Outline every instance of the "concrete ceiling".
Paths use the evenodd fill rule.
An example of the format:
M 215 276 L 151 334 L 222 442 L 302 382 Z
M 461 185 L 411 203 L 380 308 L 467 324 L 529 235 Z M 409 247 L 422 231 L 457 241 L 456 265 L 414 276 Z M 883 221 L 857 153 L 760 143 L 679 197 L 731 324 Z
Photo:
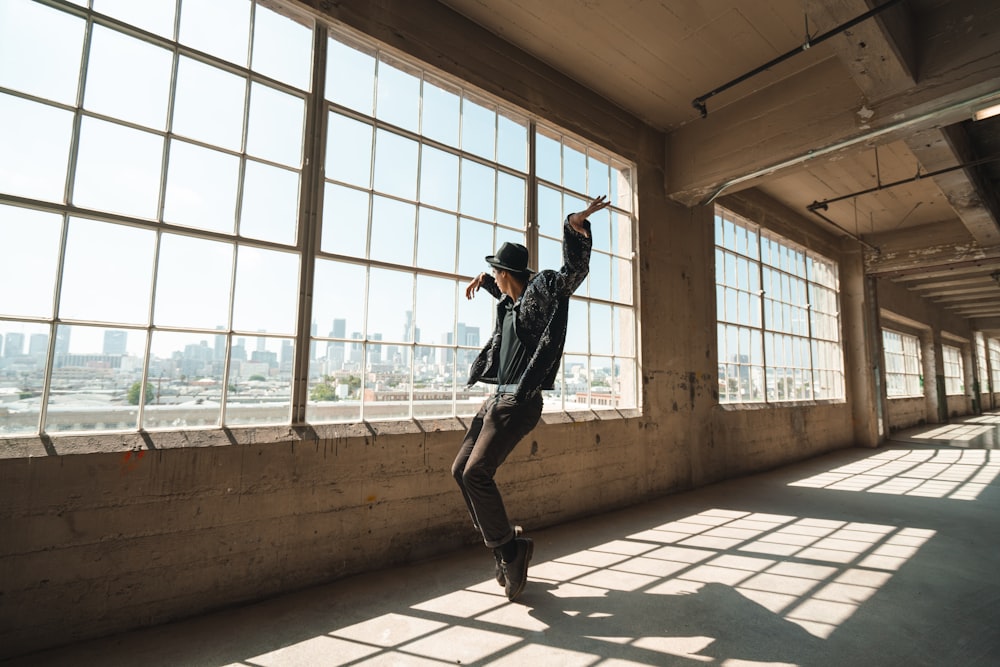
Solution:
M 1000 283 L 991 275 L 1000 271 L 1000 161 L 982 161 L 1000 156 L 1000 117 L 973 122 L 973 111 L 1000 102 L 1000 3 L 991 0 L 544 0 L 439 0 L 446 5 L 668 134 L 667 190 L 672 198 L 690 205 L 754 187 L 835 234 L 855 238 L 866 247 L 866 272 L 892 280 L 967 319 L 991 335 L 1000 335 Z M 715 94 L 710 93 L 794 50 L 795 54 Z M 883 6 L 877 13 L 844 30 L 843 25 Z M 691 103 L 704 97 L 705 117 Z

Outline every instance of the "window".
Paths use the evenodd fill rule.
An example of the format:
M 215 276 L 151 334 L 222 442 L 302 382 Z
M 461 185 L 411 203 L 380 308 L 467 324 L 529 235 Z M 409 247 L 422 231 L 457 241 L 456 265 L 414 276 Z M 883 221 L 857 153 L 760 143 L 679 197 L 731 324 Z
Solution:
M 964 394 L 964 376 L 961 351 L 959 348 L 947 345 L 942 345 L 943 366 L 945 385 L 945 391 L 946 395 L 960 395 Z
M 547 269 L 561 219 L 592 194 L 610 194 L 614 206 L 594 221 L 595 249 L 591 276 L 570 307 L 583 336 L 563 365 L 582 383 L 550 392 L 548 407 L 634 407 L 638 400 L 633 292 L 634 166 L 409 59 L 273 1 L 125 3 L 10 0 L 0 4 L 0 284 L 17 288 L 0 290 L 0 435 L 410 418 L 472 413 L 484 389 L 465 388 L 469 364 L 492 330 L 492 298 L 465 301 L 464 286 L 502 241 L 524 242 Z M 528 156 L 545 140 L 559 149 L 545 152 L 545 177 Z M 540 229 L 526 212 L 538 210 Z M 551 191 L 559 201 L 539 201 Z
M 988 353 L 985 338 L 982 332 L 975 332 L 975 345 L 978 371 L 979 393 L 988 393 L 990 384 L 988 371 L 987 358 Z
M 1000 386 L 1000 340 L 993 338 L 987 339 L 990 370 L 990 381 L 991 379 L 990 391 L 996 391 Z
M 912 397 L 918 397 L 923 396 L 923 385 L 920 343 L 917 337 L 883 328 L 883 346 L 886 374 L 886 393 L 889 398 Z
M 718 206 L 715 215 L 715 239 L 720 403 L 753 403 L 844 398 L 844 379 L 839 316 L 839 280 L 836 264 L 740 217 Z

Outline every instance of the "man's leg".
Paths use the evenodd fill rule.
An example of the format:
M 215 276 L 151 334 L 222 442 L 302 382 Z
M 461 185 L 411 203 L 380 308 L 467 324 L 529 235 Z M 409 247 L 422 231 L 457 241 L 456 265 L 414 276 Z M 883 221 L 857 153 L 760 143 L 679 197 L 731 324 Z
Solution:
M 459 486 L 476 530 L 481 533 L 480 525 L 475 513 L 475 510 L 464 485 L 463 478 L 467 463 L 482 429 L 485 415 L 493 397 L 490 397 L 485 401 L 472 421 L 460 447 L 452 466 L 452 474 Z
M 479 434 L 465 462 L 460 485 L 478 523 L 486 545 L 494 549 L 498 569 L 497 582 L 504 585 L 509 599 L 514 600 L 523 588 L 527 577 L 527 566 L 532 554 L 533 544 L 529 538 L 517 538 L 515 529 L 510 525 L 501 496 L 494 480 L 496 471 L 516 445 L 539 422 L 542 406 L 541 396 L 537 395 L 519 403 L 509 396 L 500 397 L 487 407 Z

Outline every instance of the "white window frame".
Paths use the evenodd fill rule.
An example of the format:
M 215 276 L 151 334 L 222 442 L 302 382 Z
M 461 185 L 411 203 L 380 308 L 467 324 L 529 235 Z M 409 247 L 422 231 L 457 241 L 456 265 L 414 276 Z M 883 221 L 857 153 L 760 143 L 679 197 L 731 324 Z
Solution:
M 920 339 L 916 336 L 888 328 L 882 328 L 886 383 L 886 394 L 888 398 L 910 398 L 923 396 L 923 377 Z
M 489 217 L 477 220 L 492 230 L 486 246 L 462 245 L 461 252 L 489 255 L 505 240 L 521 240 L 532 250 L 532 266 L 542 270 L 559 266 L 538 266 L 539 229 L 552 221 L 536 221 L 538 189 L 543 185 L 560 193 L 561 216 L 583 208 L 588 198 L 608 193 L 612 207 L 594 217 L 595 232 L 607 234 L 607 243 L 596 242 L 591 275 L 573 298 L 569 316 L 589 327 L 603 327 L 599 337 L 588 328 L 584 344 L 572 354 L 587 363 L 582 375 L 587 388 L 568 397 L 566 369 L 546 399 L 546 410 L 641 408 L 636 251 L 636 165 L 621 157 L 351 29 L 315 18 L 297 5 L 258 0 L 249 6 L 249 26 L 269 9 L 310 27 L 310 36 L 297 45 L 312 52 L 312 79 L 290 82 L 254 68 L 255 56 L 224 58 L 176 39 L 176 27 L 131 29 L 128 16 L 105 16 L 85 6 L 57 0 L 37 5 L 54 16 L 78 21 L 86 30 L 78 86 L 86 81 L 89 37 L 92 26 L 165 53 L 173 62 L 169 86 L 170 109 L 177 94 L 177 58 L 187 58 L 245 80 L 250 101 L 255 86 L 264 86 L 303 103 L 302 164 L 273 162 L 299 178 L 295 240 L 283 241 L 174 225 L 162 219 L 165 176 L 161 179 L 159 216 L 149 218 L 76 206 L 57 196 L 35 198 L 16 191 L 0 191 L 0 206 L 9 210 L 41 212 L 61 219 L 64 230 L 73 216 L 163 235 L 169 231 L 195 240 L 227 243 L 238 251 L 263 251 L 297 259 L 300 282 L 288 298 L 295 306 L 294 330 L 277 332 L 228 325 L 219 329 L 178 326 L 168 331 L 210 341 L 192 351 L 209 360 L 216 357 L 221 406 L 208 421 L 194 419 L 195 407 L 170 424 L 161 419 L 151 428 L 145 418 L 157 411 L 161 390 L 177 379 L 155 365 L 149 341 L 165 329 L 150 321 L 100 320 L 108 349 L 113 351 L 122 331 L 147 341 L 126 363 L 138 402 L 120 421 L 111 410 L 97 418 L 72 416 L 58 432 L 172 430 L 178 428 L 344 422 L 420 418 L 414 373 L 417 353 L 452 364 L 451 380 L 440 398 L 446 405 L 432 416 L 459 416 L 476 411 L 462 400 L 467 363 L 491 332 L 480 330 L 479 340 L 456 333 L 452 340 L 418 341 L 414 325 L 391 341 L 381 341 L 382 332 L 362 331 L 360 339 L 327 327 L 313 329 L 309 301 L 299 294 L 313 295 L 316 260 L 324 259 L 360 267 L 362 283 L 341 286 L 344 290 L 365 289 L 374 270 L 407 273 L 417 283 L 422 277 L 454 283 L 455 299 L 464 299 L 464 287 L 475 273 L 457 270 L 428 270 L 416 261 L 371 258 L 368 249 L 362 256 L 344 255 L 321 249 L 326 121 L 335 112 L 371 126 L 374 130 L 444 152 L 488 169 L 525 179 L 524 218 L 512 226 Z M 501 158 L 423 136 L 419 127 L 330 101 L 323 91 L 326 79 L 325 45 L 332 39 L 343 39 L 414 77 L 418 85 L 433 80 L 461 97 L 524 124 L 526 168 L 510 167 Z M 331 345 L 358 346 L 364 371 L 379 352 L 407 360 L 398 377 L 407 385 L 399 409 L 386 416 L 361 398 L 360 409 L 346 417 L 308 419 L 310 391 L 326 374 L 314 374 L 317 353 Z M 8 430 L 0 419 L 0 437 L 47 433 L 47 410 L 56 391 L 51 372 L 60 352 L 59 326 L 93 326 L 89 317 L 62 317 L 57 293 L 49 315 L 0 313 L 0 336 L 10 334 L 12 345 L 26 351 L 44 348 L 38 382 L 11 388 L 37 399 L 36 425 Z M 141 130 L 167 144 L 178 141 L 169 127 L 152 128 L 88 110 L 81 94 L 75 102 L 1 86 L 0 95 L 45 110 L 56 110 L 73 119 L 65 193 L 73 192 L 80 120 L 95 119 L 131 130 Z M 561 160 L 583 160 L 586 180 L 581 184 L 562 177 L 541 179 L 530 162 L 540 132 L 556 137 Z M 275 408 L 246 409 L 243 400 L 268 373 L 288 390 Z M 245 149 L 223 149 L 199 139 L 199 145 L 245 164 L 258 157 Z M 379 191 L 376 183 L 357 186 L 366 197 L 383 195 L 407 206 L 418 201 Z M 237 356 L 258 373 L 237 375 L 234 370 Z M 237 198 L 254 194 L 241 180 Z M 107 354 L 80 363 L 107 364 Z M 162 164 L 169 164 L 169 149 L 163 149 Z M 614 283 L 607 291 L 597 280 Z M 593 179 L 602 169 L 611 176 Z
M 962 349 L 958 347 L 945 344 L 942 344 L 943 373 L 945 385 L 945 394 L 949 396 L 964 395 L 965 391 L 965 385 Z
M 752 404 L 845 399 L 839 301 L 839 277 L 836 263 L 720 206 L 715 206 L 715 238 L 719 398 L 721 404 Z

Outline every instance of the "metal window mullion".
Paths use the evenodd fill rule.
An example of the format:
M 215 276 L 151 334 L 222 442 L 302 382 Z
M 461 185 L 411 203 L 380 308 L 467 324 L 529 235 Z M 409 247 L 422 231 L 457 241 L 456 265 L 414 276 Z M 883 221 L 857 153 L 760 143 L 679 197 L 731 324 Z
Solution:
M 768 330 L 766 318 L 765 297 L 767 293 L 765 289 L 764 276 L 764 264 L 761 245 L 762 235 L 759 231 L 756 235 L 757 253 L 757 259 L 748 258 L 748 261 L 752 261 L 756 264 L 758 273 L 758 285 L 760 286 L 759 303 L 761 309 L 761 313 L 759 330 L 761 334 L 761 366 L 763 381 L 763 402 L 768 404 L 768 362 L 766 336 Z
M 298 229 L 296 246 L 300 256 L 299 294 L 297 301 L 298 320 L 293 359 L 291 402 L 291 423 L 295 425 L 305 424 L 312 348 L 312 313 L 315 273 L 315 260 L 322 224 L 322 207 L 325 122 L 325 84 L 327 33 L 324 25 L 316 21 L 313 31 L 313 65 L 311 89 L 306 99 L 306 116 L 304 130 L 303 164 L 300 174 L 300 195 Z

